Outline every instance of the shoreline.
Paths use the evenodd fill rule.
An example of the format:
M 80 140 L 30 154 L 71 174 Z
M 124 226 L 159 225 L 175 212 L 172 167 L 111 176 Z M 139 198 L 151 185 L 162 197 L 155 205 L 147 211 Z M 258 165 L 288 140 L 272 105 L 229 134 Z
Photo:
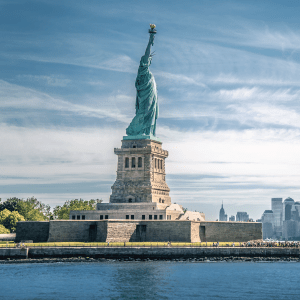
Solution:
M 0 248 L 0 261 L 19 259 L 41 259 L 45 260 L 50 259 L 65 260 L 69 259 L 73 260 L 78 258 L 128 260 L 174 260 L 178 259 L 204 261 L 202 259 L 212 259 L 216 261 L 229 259 L 238 260 L 247 258 L 251 259 L 262 259 L 283 260 L 287 259 L 300 260 L 300 248 L 262 247 L 27 247 L 23 248 Z
M 219 257 L 214 257 L 192 258 L 185 258 L 163 259 L 153 259 L 147 258 L 143 259 L 137 258 L 131 258 L 133 257 L 115 259 L 109 258 L 103 258 L 81 257 L 70 257 L 68 258 L 28 258 L 20 259 L 12 258 L 1 259 L 0 264 L 17 264 L 40 263 L 92 263 L 115 262 L 153 262 L 157 261 L 174 262 L 179 262 L 202 263 L 214 263 L 218 262 L 229 263 L 237 262 L 235 263 L 244 262 L 255 262 L 257 263 L 262 262 L 266 263 L 283 262 L 293 262 L 300 263 L 300 258 L 292 257 L 287 258 L 283 257 Z

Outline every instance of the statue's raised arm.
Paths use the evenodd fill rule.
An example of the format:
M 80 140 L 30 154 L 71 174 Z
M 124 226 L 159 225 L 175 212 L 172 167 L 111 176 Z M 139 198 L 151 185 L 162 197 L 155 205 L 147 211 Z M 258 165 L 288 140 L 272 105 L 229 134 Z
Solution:
M 151 54 L 151 46 L 155 45 L 154 44 L 155 33 L 150 33 L 149 41 L 145 52 L 145 57 L 149 57 L 151 56 L 150 52 Z
M 158 110 L 157 93 L 155 80 L 153 74 L 150 72 L 149 67 L 151 64 L 153 55 L 151 53 L 151 46 L 153 46 L 155 34 L 156 34 L 155 25 L 150 24 L 151 29 L 149 31 L 150 35 L 148 44 L 145 53 L 141 58 L 135 85 L 137 93 L 136 98 L 136 115 L 133 119 L 129 126 L 126 130 L 126 134 L 131 137 L 140 138 L 152 138 L 156 136 L 156 122 L 158 115 Z

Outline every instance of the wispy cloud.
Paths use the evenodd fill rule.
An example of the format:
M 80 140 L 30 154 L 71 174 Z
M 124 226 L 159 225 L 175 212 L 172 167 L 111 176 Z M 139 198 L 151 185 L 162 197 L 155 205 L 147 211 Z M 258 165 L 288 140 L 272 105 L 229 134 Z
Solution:
M 271 26 L 264 24 L 257 25 L 249 24 L 249 22 L 239 22 L 239 27 L 229 31 L 227 30 L 222 30 L 225 35 L 226 33 L 226 41 L 235 44 L 260 48 L 274 49 L 283 51 L 288 50 L 300 50 L 300 31 L 296 30 L 293 30 L 287 26 L 283 26 L 279 29 L 273 28 Z M 225 41 L 225 38 L 222 39 Z M 232 37 L 232 39 L 229 38 Z
M 283 86 L 294 86 L 298 87 L 300 86 L 300 82 L 291 78 L 288 79 L 283 77 L 282 78 L 276 77 L 278 78 L 274 78 L 267 76 L 263 77 L 249 76 L 251 75 L 240 77 L 236 77 L 238 76 L 231 74 L 233 73 L 230 73 L 226 74 L 220 74 L 214 77 L 210 78 L 209 79 L 209 83 L 212 84 L 236 85 L 257 86 L 272 86 L 276 87 Z M 291 65 L 291 72 L 294 68 L 294 65 L 293 68 Z
M 173 85 L 174 83 L 184 85 L 193 85 L 202 87 L 206 87 L 206 85 L 200 81 L 204 80 L 203 79 L 203 76 L 198 76 L 200 75 L 193 77 L 189 77 L 183 74 L 175 74 L 164 72 L 159 72 L 155 75 L 161 79 L 160 82 L 161 85 L 165 84 L 167 85 Z
M 53 97 L 45 93 L 40 92 L 36 90 L 20 86 L 13 84 L 0 80 L 0 107 L 4 108 L 25 109 L 37 109 L 42 110 L 42 109 L 58 111 L 62 111 L 71 112 L 77 115 L 82 115 L 90 117 L 99 118 L 109 118 L 123 122 L 128 123 L 130 119 L 122 114 L 118 108 L 113 109 L 102 106 L 103 108 L 96 107 L 92 107 L 85 105 L 71 103 L 71 102 Z M 126 96 L 118 95 L 117 97 L 118 99 L 123 98 L 129 98 Z M 109 104 L 109 99 L 105 99 L 106 100 Z M 1 119 L 5 118 L 4 114 Z
M 231 105 L 230 107 L 236 111 L 239 115 L 239 117 L 245 121 L 251 122 L 257 122 L 265 124 L 281 125 L 295 127 L 300 128 L 300 113 L 294 110 L 295 109 L 290 109 L 265 103 L 261 103 L 255 102 L 257 103 L 250 104 L 243 106 Z
M 30 81 L 36 81 L 40 83 L 44 83 L 50 86 L 65 87 L 72 82 L 70 81 L 72 80 L 65 78 L 60 77 L 62 76 L 58 76 L 50 75 L 52 76 L 40 75 L 20 75 L 16 77 L 19 79 L 26 79 Z
M 115 157 L 113 153 L 113 146 L 117 147 L 123 132 L 112 129 L 72 129 L 68 128 L 62 129 L 23 128 L 1 124 L 0 137 L 2 144 L 0 150 L 1 172 L 0 184 L 33 183 L 63 183 L 93 181 L 98 177 L 114 174 L 115 170 Z M 111 147 L 106 147 L 108 140 Z

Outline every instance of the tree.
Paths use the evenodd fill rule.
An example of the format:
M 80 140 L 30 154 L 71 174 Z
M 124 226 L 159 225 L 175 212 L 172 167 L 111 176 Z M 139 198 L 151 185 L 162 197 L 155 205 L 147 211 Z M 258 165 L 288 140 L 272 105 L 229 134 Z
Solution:
M 16 223 L 20 221 L 25 221 L 25 218 L 16 211 L 14 211 L 12 212 L 7 209 L 4 209 L 4 210 L 0 212 L 0 225 L 4 226 L 6 228 L 10 231 L 15 231 L 16 229 Z
M 9 234 L 10 232 L 10 230 L 6 228 L 2 225 L 0 225 L 0 234 Z
M 11 212 L 16 211 L 24 217 L 26 221 L 40 221 L 47 220 L 50 216 L 51 215 L 50 210 L 50 206 L 44 204 L 39 201 L 34 197 L 28 198 L 25 200 L 14 197 L 8 199 L 0 204 L 0 211 L 2 211 L 6 209 L 10 211 Z
M 12 212 L 7 209 L 5 209 L 1 211 L 0 214 L 0 224 L 3 224 L 4 221 L 10 214 Z
M 19 201 L 17 205 L 17 211 L 22 215 L 23 215 L 26 221 L 40 221 L 47 220 L 51 214 L 50 211 L 50 206 L 44 204 L 39 201 L 34 197 L 32 197 L 25 200 L 23 200 Z
M 95 210 L 96 208 L 97 203 L 100 203 L 104 200 L 95 199 L 97 200 L 92 199 L 88 201 L 81 199 L 75 199 L 71 200 L 67 200 L 62 206 L 56 206 L 53 210 L 54 216 L 58 219 L 69 219 L 70 211 L 73 210 Z
M 17 206 L 20 201 L 22 201 L 22 200 L 15 197 L 11 198 L 10 198 L 5 201 L 1 203 L 0 202 L 0 211 L 2 211 L 6 209 L 10 211 L 14 211 L 17 210 Z M 0 201 L 1 202 L 1 198 Z

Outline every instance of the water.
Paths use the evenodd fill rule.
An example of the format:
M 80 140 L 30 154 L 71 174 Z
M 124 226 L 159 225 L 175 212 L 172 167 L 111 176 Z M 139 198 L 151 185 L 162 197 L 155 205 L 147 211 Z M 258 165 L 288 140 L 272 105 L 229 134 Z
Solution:
M 186 262 L 121 262 L 105 261 L 107 262 L 83 263 L 41 263 L 0 265 L 0 299 L 144 299 L 274 299 L 300 299 L 299 275 L 300 271 L 300 263 L 294 262 L 257 263 L 253 262 L 218 262 L 214 263 Z

